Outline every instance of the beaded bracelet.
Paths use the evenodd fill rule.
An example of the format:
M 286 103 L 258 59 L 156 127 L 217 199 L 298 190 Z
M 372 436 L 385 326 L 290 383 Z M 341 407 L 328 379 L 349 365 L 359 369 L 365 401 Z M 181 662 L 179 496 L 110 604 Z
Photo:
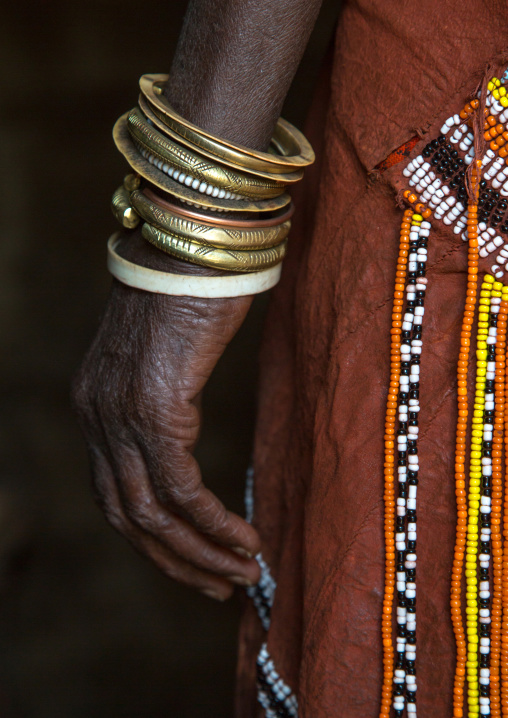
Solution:
M 139 148 L 143 149 L 163 163 L 164 170 L 170 176 L 183 172 L 186 178 L 185 184 L 195 190 L 204 192 L 209 186 L 213 187 L 212 196 L 220 196 L 222 190 L 225 197 L 239 199 L 243 197 L 254 199 L 264 199 L 278 196 L 283 193 L 285 186 L 283 182 L 252 176 L 207 160 L 198 154 L 178 144 L 159 132 L 144 119 L 140 110 L 135 108 L 127 115 L 127 127 L 132 138 Z
M 183 202 L 208 211 L 219 211 L 257 213 L 273 212 L 278 211 L 289 205 L 291 200 L 289 195 L 283 192 L 276 197 L 262 200 L 254 200 L 226 197 L 226 192 L 222 198 L 219 189 L 208 183 L 202 188 L 192 189 L 187 183 L 191 177 L 184 172 L 169 174 L 169 166 L 165 170 L 165 162 L 146 150 L 137 148 L 128 130 L 127 121 L 129 113 L 125 113 L 117 121 L 113 129 L 113 137 L 117 148 L 123 155 L 135 173 L 142 177 L 150 184 Z M 213 196 L 214 189 L 218 190 L 217 196 Z

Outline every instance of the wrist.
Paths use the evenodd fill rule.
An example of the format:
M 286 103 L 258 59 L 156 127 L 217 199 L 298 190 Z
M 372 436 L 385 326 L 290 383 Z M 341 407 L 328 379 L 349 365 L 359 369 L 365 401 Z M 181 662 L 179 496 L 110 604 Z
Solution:
M 140 228 L 127 235 L 118 248 L 118 254 L 122 257 L 130 262 L 147 268 L 169 273 L 203 276 L 228 276 L 232 273 L 213 268 L 205 267 L 178 259 L 154 247 L 142 237 Z
M 210 299 L 203 296 L 196 296 L 178 293 L 174 294 L 154 291 L 135 291 L 140 288 L 121 279 L 114 284 L 113 296 L 121 303 L 133 303 L 137 306 L 139 301 L 152 303 L 159 308 L 163 309 L 162 313 L 157 312 L 157 317 L 163 325 L 169 320 L 166 311 L 173 311 L 174 307 L 182 306 L 191 311 L 197 310 L 197 317 L 205 318 L 213 323 L 222 312 L 235 314 L 239 312 L 242 321 L 249 309 L 254 298 L 254 294 L 234 295 Z M 139 266 L 162 272 L 170 276 L 175 274 L 202 277 L 231 275 L 231 273 L 190 264 L 166 255 L 145 242 L 138 230 L 123 238 L 118 244 L 118 253 L 122 258 Z M 202 279 L 207 282 L 215 280 Z

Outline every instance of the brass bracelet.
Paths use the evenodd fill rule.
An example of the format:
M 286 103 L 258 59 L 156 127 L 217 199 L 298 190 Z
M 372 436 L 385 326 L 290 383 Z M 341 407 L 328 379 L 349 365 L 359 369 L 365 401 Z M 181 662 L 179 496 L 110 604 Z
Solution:
M 164 232 L 146 223 L 142 226 L 142 236 L 157 248 L 185 261 L 203 266 L 238 272 L 253 272 L 268 268 L 281 262 L 286 252 L 287 240 L 274 247 L 264 249 L 245 251 L 211 247 L 200 244 L 191 240 Z
M 224 140 L 206 132 L 177 114 L 171 107 L 163 94 L 163 88 L 169 76 L 160 74 L 147 74 L 140 77 L 140 89 L 159 116 L 169 128 L 185 139 L 200 151 L 205 150 L 224 163 L 240 167 L 245 170 L 256 170 L 287 173 L 304 168 L 314 162 L 315 156 L 311 146 L 302 133 L 280 117 L 274 133 L 274 141 L 281 154 L 274 154 L 256 151 Z
M 143 188 L 144 194 L 155 203 L 170 211 L 172 213 L 185 218 L 211 225 L 226 227 L 237 229 L 251 229 L 263 227 L 273 227 L 283 223 L 291 219 L 294 213 L 294 206 L 292 203 L 281 213 L 273 214 L 269 217 L 265 217 L 252 219 L 241 219 L 224 217 L 219 214 L 206 214 L 175 204 L 167 199 L 155 193 L 148 185 Z M 139 181 L 134 185 L 133 179 L 136 175 L 128 175 L 124 180 L 124 187 L 131 193 L 140 186 Z
M 144 95 L 140 94 L 138 100 L 139 107 L 147 119 L 164 134 L 178 143 L 186 146 L 200 155 L 214 161 L 227 162 L 223 159 L 202 147 L 197 148 L 195 144 L 191 142 L 168 127 L 160 116 L 163 114 L 148 102 Z M 298 182 L 303 178 L 304 170 L 300 169 L 289 172 L 271 172 L 249 167 L 247 172 L 251 175 L 254 175 L 286 184 L 292 184 Z M 282 154 L 280 146 L 273 140 L 272 145 L 276 151 Z M 236 170 L 244 168 L 229 161 L 228 165 Z
M 111 206 L 114 216 L 122 226 L 128 229 L 134 229 L 138 224 L 140 220 L 139 214 L 133 209 L 127 189 L 122 184 L 114 193 L 112 197 Z
M 246 199 L 242 200 L 223 199 L 198 192 L 172 179 L 143 157 L 133 141 L 127 128 L 127 117 L 129 113 L 125 113 L 117 121 L 113 129 L 113 137 L 117 148 L 122 153 L 132 169 L 152 184 L 184 202 L 206 210 L 236 212 L 276 212 L 289 205 L 291 198 L 287 193 L 282 194 L 277 197 L 270 199 L 254 201 Z
M 245 229 L 241 228 L 215 226 L 180 216 L 167 210 L 147 197 L 142 191 L 136 190 L 130 196 L 130 202 L 135 211 L 144 221 L 170 234 L 189 239 L 196 243 L 208 246 L 242 250 L 253 249 L 259 249 L 278 245 L 287 237 L 292 223 L 287 221 L 275 226 Z
M 134 141 L 164 163 L 164 167 L 172 170 L 168 174 L 172 175 L 175 170 L 179 173 L 183 171 L 190 181 L 185 183 L 196 189 L 203 183 L 255 200 L 276 197 L 284 192 L 285 186 L 282 182 L 269 180 L 233 170 L 211 161 L 164 136 L 154 127 L 149 125 L 139 108 L 134 108 L 129 113 L 127 119 L 127 126 Z

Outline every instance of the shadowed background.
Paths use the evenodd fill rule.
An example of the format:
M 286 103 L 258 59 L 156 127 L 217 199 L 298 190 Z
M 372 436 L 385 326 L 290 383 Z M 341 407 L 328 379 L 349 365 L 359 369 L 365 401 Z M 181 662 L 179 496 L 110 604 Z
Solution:
M 68 3 L 60 1 L 27 4 L 3 3 L 0 30 L 1 98 L 0 111 L 0 326 L 3 338 L 0 365 L 2 400 L 0 444 L 2 464 L 0 476 L 0 717 L 5 718 L 199 718 L 230 718 L 232 714 L 237 626 L 240 610 L 238 597 L 222 606 L 169 582 L 109 528 L 90 498 L 87 456 L 68 401 L 69 382 L 95 331 L 111 280 L 105 269 L 105 240 L 116 227 L 109 208 L 110 196 L 128 169 L 112 142 L 111 128 L 118 115 L 137 103 L 137 79 L 144 72 L 167 72 L 187 2 L 180 0 L 164 4 L 153 0 Z M 256 354 L 267 297 L 260 297 L 217 369 L 204 397 L 205 425 L 198 452 L 206 483 L 233 509 L 243 513 L 243 479 L 249 460 L 255 414 Z M 333 29 L 339 0 L 326 1 L 306 56 L 285 108 L 285 116 L 301 127 L 319 64 Z

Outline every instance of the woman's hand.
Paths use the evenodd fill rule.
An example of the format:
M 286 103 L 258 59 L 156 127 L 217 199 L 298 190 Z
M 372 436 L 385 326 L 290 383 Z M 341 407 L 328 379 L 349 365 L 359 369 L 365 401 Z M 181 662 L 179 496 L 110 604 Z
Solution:
M 141 292 L 115 283 L 101 327 L 75 382 L 74 398 L 89 446 L 97 498 L 111 523 L 173 578 L 223 600 L 232 593 L 232 583 L 255 583 L 260 573 L 256 560 L 242 557 L 259 551 L 259 536 L 242 518 L 228 512 L 217 498 L 202 483 L 199 468 L 192 454 L 200 430 L 200 394 L 219 357 L 241 324 L 250 305 L 251 298 L 209 300 L 169 297 Z M 227 140 L 266 151 L 287 92 L 306 45 L 322 0 L 190 0 L 165 92 L 170 102 L 186 119 Z M 135 232 L 128 241 L 126 259 L 167 271 L 203 271 L 173 260 L 149 248 Z
M 233 584 L 248 585 L 258 581 L 259 567 L 253 556 L 259 551 L 259 539 L 255 530 L 240 517 L 228 511 L 216 496 L 203 485 L 199 467 L 192 454 L 200 431 L 200 406 L 201 392 L 219 358 L 241 324 L 250 305 L 251 298 L 218 299 L 214 300 L 157 295 L 132 289 L 115 281 L 100 328 L 75 381 L 73 397 L 87 441 L 92 467 L 95 495 L 109 522 L 138 549 L 152 559 L 168 576 L 222 601 L 233 593 Z M 138 254 L 146 245 L 135 235 L 129 243 Z

